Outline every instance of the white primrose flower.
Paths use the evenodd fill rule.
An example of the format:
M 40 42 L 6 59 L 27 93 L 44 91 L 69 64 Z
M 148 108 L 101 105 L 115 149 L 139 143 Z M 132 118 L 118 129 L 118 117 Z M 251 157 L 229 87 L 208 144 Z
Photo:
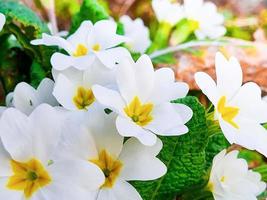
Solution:
M 248 169 L 247 163 L 244 159 L 238 158 L 238 151 L 232 151 L 226 154 L 226 150 L 224 150 L 214 157 L 208 185 L 208 189 L 212 192 L 215 200 L 257 200 L 257 196 L 261 194 L 266 188 L 266 184 L 261 181 L 261 175 L 258 173 Z
M 9 107 L 14 107 L 27 115 L 28 115 L 38 106 L 43 103 L 46 103 L 52 106 L 56 106 L 60 105 L 58 103 L 52 94 L 52 92 L 54 87 L 54 83 L 51 79 L 47 78 L 44 78 L 36 89 L 34 88 L 30 85 L 24 82 L 17 84 L 14 90 L 14 92 L 9 93 L 6 98 L 6 105 Z
M 152 6 L 157 18 L 159 22 L 167 23 L 173 26 L 179 22 L 184 16 L 183 8 L 178 2 L 171 0 L 152 0 Z
M 105 176 L 105 182 L 94 192 L 88 191 L 89 196 L 93 196 L 95 200 L 141 200 L 142 198 L 133 186 L 127 181 L 138 180 L 154 180 L 164 175 L 167 170 L 166 166 L 156 157 L 162 148 L 162 142 L 158 139 L 155 145 L 151 147 L 146 147 L 134 138 L 129 139 L 123 144 L 124 138 L 118 134 L 115 124 L 116 114 L 114 113 L 107 115 L 102 108 L 99 106 L 86 112 L 73 117 L 69 118 L 69 122 L 65 124 L 61 141 L 58 147 L 58 156 L 67 159 L 80 161 L 82 163 L 94 164 L 102 170 L 102 176 Z
M 206 95 L 215 107 L 215 119 L 218 120 L 223 133 L 227 139 L 231 144 L 235 143 L 252 150 L 256 150 L 266 156 L 267 156 L 267 132 L 261 124 L 267 122 L 267 103 L 261 99 L 261 90 L 259 86 L 251 81 L 242 86 L 242 70 L 240 65 L 236 58 L 232 57 L 228 60 L 220 53 L 216 53 L 216 67 L 217 85 L 210 76 L 202 72 L 195 73 L 195 79 L 197 84 L 205 95 Z
M 158 139 L 155 134 L 167 136 L 180 135 L 188 132 L 188 128 L 184 125 L 192 116 L 192 110 L 187 106 L 180 104 L 173 104 L 169 101 L 179 98 L 185 97 L 188 92 L 188 85 L 185 83 L 181 83 L 175 82 L 174 72 L 168 68 L 162 68 L 154 72 L 153 66 L 151 60 L 147 55 L 142 55 L 136 63 L 131 59 L 126 58 L 118 66 L 116 74 L 116 81 L 120 92 L 97 85 L 93 85 L 93 92 L 97 101 L 111 109 L 118 114 L 116 121 L 116 125 L 119 133 L 123 136 L 130 137 L 132 136 L 137 138 L 145 145 L 154 145 Z
M 0 121 L 0 134 L 1 138 L 0 149 L 0 156 L 1 160 L 0 171 L 0 199 L 20 200 L 24 199 L 31 200 L 47 200 L 62 199 L 67 200 L 80 199 L 87 200 L 86 192 L 89 190 L 95 191 L 104 181 L 104 177 L 102 171 L 97 167 L 89 162 L 79 162 L 72 160 L 57 159 L 57 162 L 53 161 L 53 156 L 61 134 L 61 129 L 65 116 L 54 108 L 46 104 L 43 104 L 39 106 L 28 116 L 13 108 L 8 108 L 3 114 Z
M 122 43 L 127 41 L 127 38 L 116 34 L 117 24 L 111 20 L 102 20 L 97 22 L 93 25 L 91 21 L 84 21 L 74 34 L 65 39 L 58 36 L 51 36 L 47 34 L 43 34 L 41 39 L 32 40 L 30 44 L 37 45 L 58 46 L 66 51 L 68 55 L 58 52 L 53 54 L 51 58 L 51 63 L 53 67 L 57 70 L 64 70 L 70 67 L 73 67 L 77 69 L 82 70 L 86 69 L 92 65 L 96 59 L 99 59 L 106 67 L 110 68 L 114 67 L 121 57 L 130 56 L 129 52 L 124 47 L 115 47 Z
M 2 30 L 4 25 L 6 21 L 6 18 L 4 14 L 0 13 L 0 32 Z
M 60 71 L 52 70 L 55 81 L 55 86 L 53 92 L 53 94 L 57 100 L 65 109 L 74 111 L 77 110 L 85 111 L 96 102 L 92 90 L 92 86 L 95 84 L 105 85 L 111 86 L 115 85 L 115 73 L 113 69 L 106 68 L 105 66 L 98 61 L 96 61 L 93 65 L 86 70 L 81 71 L 74 68 L 70 68 L 64 71 Z
M 218 13 L 217 8 L 215 4 L 211 2 L 205 2 L 202 0 L 184 0 L 184 7 L 185 17 L 189 20 L 195 22 L 196 26 L 195 34 L 198 39 L 203 39 L 207 38 L 214 39 L 218 38 L 222 36 L 226 33 L 226 29 L 223 25 L 224 21 L 224 19 L 223 15 Z
M 133 20 L 128 16 L 125 15 L 120 18 L 120 22 L 124 25 L 124 28 L 125 36 L 129 38 L 129 41 L 127 42 L 126 43 L 127 46 L 131 51 L 143 54 L 147 49 L 150 46 L 151 42 L 149 34 L 149 30 L 144 24 L 144 23 L 141 18 L 140 18 Z

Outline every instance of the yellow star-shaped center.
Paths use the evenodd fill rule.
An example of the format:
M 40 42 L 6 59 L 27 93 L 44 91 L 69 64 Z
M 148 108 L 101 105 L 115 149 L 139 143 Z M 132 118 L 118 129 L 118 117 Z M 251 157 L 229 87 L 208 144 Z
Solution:
M 218 102 L 217 107 L 217 109 L 223 119 L 224 120 L 230 124 L 235 128 L 238 129 L 239 127 L 238 125 L 234 120 L 238 114 L 239 113 L 239 109 L 238 107 L 226 106 L 226 97 L 224 96 L 222 96 Z
M 32 159 L 27 162 L 23 163 L 24 162 L 18 162 L 13 160 L 12 159 L 10 163 L 12 168 L 13 174 L 8 180 L 6 187 L 9 189 L 14 190 L 23 191 L 24 195 L 26 198 L 30 198 L 33 194 L 41 188 L 51 183 L 52 180 L 50 176 L 46 170 L 41 163 L 41 162 L 36 159 Z
M 152 114 L 151 115 L 154 106 L 152 103 L 142 104 L 139 98 L 136 95 L 129 105 L 124 108 L 125 113 L 132 119 L 132 121 L 141 126 L 144 126 L 150 123 L 153 119 Z

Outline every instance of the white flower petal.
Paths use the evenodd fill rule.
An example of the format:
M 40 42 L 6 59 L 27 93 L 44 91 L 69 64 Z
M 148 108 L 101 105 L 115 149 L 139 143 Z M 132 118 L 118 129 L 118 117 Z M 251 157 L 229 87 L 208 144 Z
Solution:
M 131 75 L 135 77 L 136 84 L 137 88 L 138 96 L 140 98 L 141 102 L 146 102 L 151 94 L 153 89 L 154 89 L 155 79 L 154 68 L 151 59 L 145 54 L 141 56 L 134 65 L 135 66 L 132 66 L 135 72 L 136 73 Z
M 12 175 L 12 171 L 10 167 L 10 164 L 11 158 L 7 151 L 5 149 L 3 145 L 1 139 L 0 141 L 0 158 L 1 162 L 0 169 L 0 177 L 5 177 L 10 176 Z
M 5 102 L 7 107 L 14 107 L 13 102 L 13 100 L 14 92 L 12 92 L 8 93 L 8 95 L 6 97 Z
M 18 161 L 26 161 L 33 156 L 32 145 L 33 144 L 32 137 L 32 133 L 33 129 L 27 116 L 19 111 L 13 108 L 8 108 L 3 114 L 0 121 L 0 136 L 4 146 L 7 151 L 11 155 L 12 159 L 14 159 Z
M 258 172 L 255 172 L 251 170 L 249 170 L 247 178 L 257 186 L 256 188 L 257 188 L 255 192 L 257 194 L 255 195 L 260 195 L 266 188 L 266 183 L 262 181 L 261 180 L 262 177 L 261 176 Z
M 3 113 L 7 108 L 8 107 L 0 106 L 0 118 Z
M 84 71 L 76 69 L 77 68 L 71 67 L 62 71 L 57 70 L 53 68 L 52 69 L 52 75 L 54 80 L 58 80 L 57 79 L 60 73 L 61 74 L 62 74 L 74 83 L 81 86 L 82 82 Z
M 175 100 L 180 98 L 184 98 L 187 94 L 189 90 L 189 86 L 185 83 L 181 82 L 175 82 L 167 84 L 166 84 L 156 81 L 154 88 L 153 94 L 151 95 L 153 103 L 158 104 L 166 102 L 170 102 L 171 100 Z
M 159 22 L 166 22 L 172 25 L 174 25 L 180 21 L 184 16 L 184 14 L 182 6 L 178 3 L 173 3 L 168 0 L 153 0 L 152 2 L 152 6 L 157 18 Z
M 95 53 L 96 57 L 98 58 L 100 62 L 108 68 L 112 69 L 116 68 L 119 63 L 120 63 L 122 59 L 127 58 L 131 58 L 131 56 L 129 52 L 126 48 L 120 47 L 116 47 L 114 48 L 113 48 L 98 52 Z
M 117 113 L 122 113 L 125 106 L 125 104 L 123 100 L 118 92 L 101 86 L 99 85 L 94 85 L 92 88 L 94 95 L 97 100 L 98 101 L 105 106 L 106 106 L 111 109 Z
M 60 104 L 65 108 L 69 110 L 77 110 L 77 109 L 73 102 L 73 98 L 75 95 L 77 88 L 77 86 L 73 84 L 70 80 L 65 77 L 64 75 L 60 74 L 57 79 L 55 85 L 53 92 L 54 97 L 55 97 Z
M 158 69 L 155 71 L 155 78 L 156 82 L 159 81 L 162 83 L 171 83 L 175 82 L 175 75 L 173 70 L 169 68 L 165 67 Z
M 137 87 L 135 75 L 134 65 L 134 61 L 130 58 L 128 59 L 124 59 L 118 66 L 116 74 L 116 78 L 118 87 L 121 95 L 127 103 L 127 104 L 130 103 L 137 94 Z
M 138 52 L 142 54 L 145 52 L 150 45 L 151 43 L 149 36 L 149 30 L 144 24 L 144 23 L 141 18 L 138 18 L 134 20 L 132 20 L 129 16 L 125 15 L 120 18 L 120 23 L 121 21 L 124 26 L 125 37 L 129 37 L 130 41 L 129 40 L 126 44 L 129 49 L 134 52 Z
M 18 83 L 14 90 L 13 97 L 13 103 L 14 107 L 15 107 L 24 113 L 28 115 L 34 110 L 34 108 L 40 104 L 37 96 L 36 91 L 33 87 L 28 84 L 24 82 Z
M 34 128 L 34 130 L 32 130 L 32 135 L 31 135 L 33 143 L 32 148 L 34 156 L 44 163 L 46 163 L 50 160 L 53 153 L 54 153 L 55 149 L 58 144 L 60 138 L 62 125 L 65 119 L 65 114 L 61 112 L 58 111 L 52 107 L 47 104 L 42 104 L 36 108 L 31 114 L 29 117 L 30 122 Z
M 256 150 L 266 156 L 267 156 L 267 149 L 266 145 L 267 139 L 267 132 L 264 127 L 263 127 L 259 124 L 255 123 L 255 121 L 246 119 L 247 118 L 239 118 L 237 122 L 239 129 L 234 128 L 233 126 L 226 122 L 221 119 L 219 120 L 223 133 L 229 142 L 238 144 L 248 149 L 252 150 Z
M 200 30 L 196 30 L 195 33 L 195 34 L 199 40 L 205 39 L 207 37 L 211 39 L 216 39 L 224 35 L 225 35 L 226 31 L 226 28 L 223 26 L 212 26 L 214 27 L 210 27 L 204 28 Z
M 121 180 L 118 180 L 112 189 L 101 189 L 99 192 L 99 194 L 96 200 L 142 200 L 141 196 L 139 194 L 135 188 L 130 184 L 125 181 Z
M 5 14 L 4 16 L 1 12 L 0 14 L 0 32 L 2 30 L 4 25 L 6 21 Z
M 193 116 L 193 112 L 190 107 L 187 106 L 183 104 L 179 104 L 175 103 L 176 104 L 172 104 L 172 105 L 174 108 L 179 114 L 182 119 L 182 120 L 184 124 L 188 122 L 192 117 Z
M 103 173 L 100 169 L 100 168 L 93 164 L 88 161 L 78 160 L 65 160 L 63 161 L 58 161 L 48 167 L 48 170 L 51 175 L 52 176 L 55 183 L 59 183 L 64 185 L 66 184 L 80 187 L 86 189 L 90 191 L 93 191 L 99 188 L 104 182 L 105 178 Z
M 92 30 L 93 26 L 92 22 L 88 20 L 84 21 L 83 21 L 80 26 L 76 31 L 76 32 L 67 38 L 67 41 L 71 43 L 74 47 L 76 47 L 80 44 L 86 46 L 87 42 L 88 36 Z
M 114 21 L 110 20 L 101 20 L 97 22 L 94 25 L 93 29 L 95 37 L 95 43 L 99 44 L 103 49 L 108 49 L 116 46 L 128 40 L 125 36 L 117 35 L 116 32 L 117 28 L 117 24 Z M 104 31 L 104 30 L 108 30 L 109 31 Z
M 103 86 L 108 85 L 114 85 L 116 84 L 115 77 L 115 71 L 116 70 L 107 68 L 98 60 L 96 60 L 93 65 L 83 72 L 83 80 L 85 85 L 91 86 L 95 84 L 98 84 Z
M 127 137 L 136 137 L 141 143 L 145 145 L 150 146 L 154 145 L 156 143 L 157 139 L 156 135 L 149 131 L 142 128 L 134 123 L 129 119 L 118 116 L 116 121 L 116 125 L 117 129 L 120 134 L 121 135 Z
M 162 143 L 158 138 L 156 144 L 150 147 L 145 146 L 138 141 L 138 140 L 134 138 L 129 138 L 125 143 L 119 158 L 123 163 L 123 169 L 121 173 L 121 178 L 125 180 L 153 180 L 158 178 L 164 175 L 167 171 L 166 167 L 156 156 L 162 148 Z
M 161 104 L 157 106 L 155 106 L 152 112 L 152 115 L 153 119 L 149 124 L 145 126 L 145 128 L 157 134 L 158 135 L 165 135 L 163 136 L 170 135 L 180 135 L 184 134 L 188 132 L 188 128 L 184 127 L 184 120 L 176 110 L 173 104 L 166 102 L 168 103 Z M 188 108 L 188 110 L 184 110 L 185 112 L 189 111 L 190 113 L 183 114 L 186 115 L 191 115 L 191 113 Z M 185 116 L 188 117 L 190 116 Z
M 31 41 L 31 44 L 34 45 L 40 45 L 53 46 L 57 46 L 61 48 L 62 48 L 67 51 L 70 56 L 75 50 L 74 48 L 69 42 L 62 38 L 58 36 L 52 36 L 45 33 L 43 33 L 41 39 L 36 39 Z
M 232 104 L 235 105 L 240 109 L 239 114 L 240 115 L 249 119 L 254 120 L 259 123 L 263 123 L 267 122 L 267 103 L 261 99 L 261 90 L 259 86 L 255 83 L 251 82 L 245 84 L 240 88 L 238 92 L 231 101 Z
M 52 106 L 57 106 L 58 104 L 58 103 L 52 94 L 52 93 L 54 86 L 54 81 L 48 78 L 44 78 L 39 85 L 37 89 L 38 98 L 40 103 L 46 103 Z
M 153 103 L 158 104 L 163 103 L 167 101 L 175 100 L 179 98 L 182 98 L 186 96 L 189 90 L 189 88 L 187 84 L 182 82 L 175 82 L 175 76 L 173 70 L 169 68 L 161 68 L 155 71 L 155 82 L 153 94 L 151 95 Z
M 8 183 L 8 178 L 2 178 L 1 176 L 0 181 L 0 199 L 7 200 L 5 199 L 12 200 L 21 200 L 25 197 L 22 196 L 24 196 L 22 192 L 20 191 L 11 190 L 6 187 L 7 181 Z
M 76 57 L 71 56 L 60 53 L 54 53 L 51 58 L 51 63 L 53 67 L 57 70 L 64 70 L 70 67 L 73 67 L 80 70 L 84 70 L 91 66 L 92 64 L 95 60 L 95 55 L 93 54 L 88 55 L 84 56 Z
M 202 91 L 209 99 L 213 104 L 213 105 L 217 106 L 216 105 L 218 101 L 219 96 L 220 97 L 215 83 L 213 79 L 207 74 L 202 72 L 197 72 L 195 75 L 195 80 L 198 86 Z
M 77 112 L 79 113 L 74 113 L 66 120 L 64 125 L 62 129 L 62 136 L 61 138 L 55 154 L 56 159 L 60 160 L 63 159 L 70 159 L 68 160 L 74 159 L 89 160 L 89 158 L 93 158 L 98 156 L 97 148 L 95 144 L 95 142 L 92 135 L 88 129 L 83 124 L 82 126 L 82 121 L 84 117 L 85 113 Z
M 240 65 L 237 59 L 233 57 L 230 58 L 229 61 L 224 57 L 222 53 L 218 52 L 215 59 L 217 82 L 217 87 L 221 94 L 224 95 L 230 99 L 232 98 L 242 85 L 242 70 Z
M 104 112 L 104 108 L 102 106 L 98 105 L 88 111 L 85 115 L 83 122 L 84 124 L 92 135 L 94 139 L 95 144 L 98 151 L 99 152 L 104 149 L 110 154 L 114 157 L 118 157 L 118 156 L 121 151 L 123 144 L 123 137 L 119 135 L 118 130 L 117 132 L 115 121 L 117 116 L 115 113 L 111 113 L 108 115 Z

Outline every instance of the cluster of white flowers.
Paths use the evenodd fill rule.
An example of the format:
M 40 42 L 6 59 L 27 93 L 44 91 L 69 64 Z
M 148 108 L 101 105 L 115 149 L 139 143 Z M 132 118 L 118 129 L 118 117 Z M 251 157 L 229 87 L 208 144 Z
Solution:
M 110 20 L 102 20 L 93 25 L 90 21 L 84 21 L 75 33 L 66 39 L 60 37 L 43 34 L 42 38 L 30 42 L 35 45 L 57 45 L 67 53 L 54 53 L 51 58 L 52 72 L 55 82 L 47 78 L 42 81 L 36 90 L 28 84 L 23 82 L 18 84 L 13 92 L 7 96 L 7 107 L 2 108 L 0 124 L 1 146 L 0 150 L 1 166 L 0 199 L 90 199 L 106 200 L 111 199 L 141 199 L 140 194 L 126 181 L 137 180 L 154 180 L 164 175 L 167 170 L 165 165 L 156 157 L 162 148 L 162 142 L 154 135 L 180 135 L 188 132 L 188 128 L 184 125 L 192 116 L 192 111 L 189 107 L 179 104 L 174 105 L 169 102 L 174 99 L 185 97 L 188 91 L 188 84 L 175 82 L 174 74 L 171 69 L 163 68 L 154 72 L 152 63 L 149 57 L 143 54 L 135 63 L 128 50 L 117 45 L 129 41 L 127 37 L 116 34 L 116 23 Z M 106 115 L 105 108 L 112 109 L 112 113 Z M 128 24 L 129 18 L 123 16 L 122 21 Z M 125 143 L 125 136 L 130 137 Z M 135 21 L 139 27 L 140 21 Z
M 186 19 L 190 21 L 194 24 L 195 29 L 194 33 L 198 39 L 204 39 L 206 38 L 215 39 L 224 35 L 226 31 L 225 27 L 223 26 L 224 18 L 222 15 L 217 12 L 217 8 L 215 4 L 211 2 L 204 2 L 204 0 L 184 0 L 184 4 L 181 5 L 175 1 L 171 0 L 153 0 L 152 5 L 155 12 L 157 18 L 160 22 L 164 22 L 169 24 L 173 26 L 183 19 Z
M 169 68 L 154 69 L 149 56 L 143 54 L 135 63 L 128 50 L 120 45 L 124 43 L 134 51 L 143 53 L 150 43 L 147 39 L 148 31 L 140 20 L 133 21 L 125 15 L 120 21 L 125 25 L 125 36 L 116 34 L 117 26 L 113 20 L 101 20 L 93 25 L 90 21 L 84 21 L 74 34 L 65 39 L 58 36 L 43 34 L 41 39 L 32 40 L 33 45 L 59 46 L 63 51 L 54 53 L 51 58 L 53 80 L 45 78 L 36 89 L 24 82 L 17 85 L 14 91 L 8 95 L 6 101 L 7 107 L 1 107 L 0 132 L 0 199 L 21 200 L 19 199 L 48 200 L 60 199 L 69 200 L 77 199 L 82 200 L 94 199 L 101 200 L 135 200 L 142 199 L 136 190 L 128 181 L 137 180 L 145 181 L 159 178 L 167 172 L 167 167 L 156 157 L 164 146 L 158 136 L 176 136 L 188 133 L 188 128 L 185 124 L 191 119 L 193 112 L 188 106 L 181 104 L 171 104 L 171 100 L 185 97 L 189 89 L 187 83 L 175 82 L 174 72 Z M 218 52 L 216 60 L 217 85 L 207 74 L 200 72 L 195 75 L 196 82 L 214 105 L 214 119 L 218 121 L 225 136 L 230 143 L 235 143 L 260 152 L 267 157 L 267 131 L 260 125 L 267 121 L 267 104 L 261 98 L 261 89 L 254 83 L 247 83 L 242 86 L 242 71 L 238 61 L 232 57 L 229 61 Z M 237 157 L 238 151 L 228 153 L 224 150 L 214 158 L 208 187 L 216 200 L 252 200 L 264 190 L 266 185 L 262 182 L 259 174 L 248 169 L 246 161 Z M 199 37 L 205 36 L 214 37 L 205 31 L 218 27 L 217 35 L 221 35 L 224 29 L 219 24 L 223 21 L 213 4 L 205 3 L 201 0 L 185 0 L 183 11 L 188 18 L 199 22 L 199 29 L 194 33 Z M 153 5 L 160 20 L 168 20 L 171 16 L 161 16 L 181 7 L 176 4 L 165 7 L 165 1 L 154 0 Z M 0 14 L 0 28 L 2 28 L 5 17 Z M 145 31 L 137 34 L 139 27 Z M 209 18 L 214 21 L 203 24 Z M 157 8 L 159 3 L 164 10 Z M 140 38 L 138 34 L 146 36 Z

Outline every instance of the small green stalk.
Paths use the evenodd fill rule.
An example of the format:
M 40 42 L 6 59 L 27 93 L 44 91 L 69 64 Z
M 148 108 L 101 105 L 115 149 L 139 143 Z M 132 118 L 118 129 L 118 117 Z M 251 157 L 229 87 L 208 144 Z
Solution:
M 166 47 L 168 44 L 169 39 L 172 28 L 172 25 L 170 23 L 166 22 L 162 22 L 160 23 L 155 35 L 154 40 L 152 44 L 148 50 L 147 51 L 148 55 L 156 50 Z

